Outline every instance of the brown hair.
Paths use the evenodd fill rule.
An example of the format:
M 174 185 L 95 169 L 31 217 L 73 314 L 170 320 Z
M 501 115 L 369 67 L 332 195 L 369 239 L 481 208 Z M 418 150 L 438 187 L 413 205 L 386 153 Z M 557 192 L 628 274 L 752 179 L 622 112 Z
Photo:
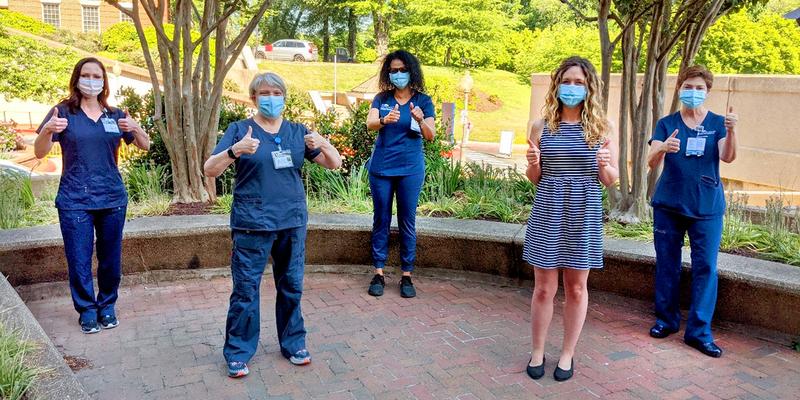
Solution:
M 557 133 L 561 117 L 563 105 L 558 98 L 558 90 L 563 74 L 569 69 L 575 66 L 580 67 L 586 77 L 585 85 L 587 92 L 581 111 L 581 124 L 584 130 L 585 141 L 591 147 L 603 142 L 603 138 L 607 135 L 609 128 L 608 120 L 603 109 L 600 105 L 601 90 L 602 82 L 599 78 L 594 67 L 589 60 L 581 57 L 573 56 L 564 60 L 559 67 L 552 73 L 549 89 L 546 95 L 543 111 L 543 117 L 551 133 Z
M 100 104 L 109 111 L 113 111 L 113 108 L 108 105 L 107 101 L 110 92 L 107 73 L 103 63 L 93 57 L 88 57 L 80 60 L 74 67 L 69 83 L 69 95 L 58 104 L 67 106 L 70 113 L 76 113 L 81 101 L 83 95 L 78 88 L 78 84 L 82 68 L 85 64 L 92 63 L 98 64 L 102 72 L 104 82 L 102 92 L 97 96 Z
M 705 82 L 708 90 L 712 88 L 714 78 L 712 73 L 707 69 L 700 65 L 695 65 L 687 68 L 679 74 L 677 82 L 677 86 L 680 88 L 686 80 L 698 77 L 702 78 Z

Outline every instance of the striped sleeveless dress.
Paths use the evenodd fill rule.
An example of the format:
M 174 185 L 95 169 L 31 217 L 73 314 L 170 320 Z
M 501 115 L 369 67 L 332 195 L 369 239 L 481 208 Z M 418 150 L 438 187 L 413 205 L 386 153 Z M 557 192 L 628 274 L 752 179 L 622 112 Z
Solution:
M 560 122 L 558 133 L 553 133 L 545 125 L 540 140 L 540 160 L 542 173 L 527 226 L 523 250 L 523 260 L 535 267 L 550 269 L 555 268 L 590 269 L 603 267 L 603 223 L 601 187 L 598 178 L 597 151 L 600 145 L 589 148 L 585 142 L 583 129 L 580 123 L 576 124 Z

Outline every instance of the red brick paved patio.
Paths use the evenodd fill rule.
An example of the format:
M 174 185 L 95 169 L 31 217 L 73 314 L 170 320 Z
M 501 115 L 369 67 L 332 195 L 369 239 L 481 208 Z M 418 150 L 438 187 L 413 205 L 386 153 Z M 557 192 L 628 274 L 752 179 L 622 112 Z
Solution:
M 649 304 L 605 293 L 591 292 L 589 314 L 576 357 L 576 376 L 566 383 L 556 383 L 552 378 L 561 338 L 560 306 L 557 310 L 548 344 L 547 376 L 535 382 L 523 372 L 529 357 L 529 311 L 530 289 L 435 278 L 417 278 L 418 299 L 401 299 L 393 276 L 384 297 L 377 299 L 366 295 L 367 275 L 307 274 L 303 307 L 314 361 L 309 367 L 292 367 L 278 352 L 274 327 L 274 287 L 270 275 L 262 286 L 262 346 L 250 364 L 251 375 L 241 380 L 227 379 L 221 353 L 230 283 L 228 277 L 123 287 L 117 309 L 122 324 L 116 329 L 95 335 L 81 335 L 68 296 L 55 296 L 27 304 L 64 355 L 88 359 L 93 366 L 75 372 L 87 390 L 97 399 L 454 399 L 521 399 L 544 398 L 587 399 L 706 399 L 729 398 L 800 399 L 800 354 L 788 348 L 788 336 L 727 324 L 715 329 L 717 340 L 726 352 L 722 359 L 711 359 L 683 345 L 680 334 L 659 341 L 646 336 L 652 320 Z

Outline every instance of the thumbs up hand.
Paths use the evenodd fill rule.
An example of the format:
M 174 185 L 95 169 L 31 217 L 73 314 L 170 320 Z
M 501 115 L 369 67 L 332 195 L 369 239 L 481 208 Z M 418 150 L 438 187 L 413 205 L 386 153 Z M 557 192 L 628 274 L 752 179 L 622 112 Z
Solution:
M 304 141 L 306 146 L 311 149 L 317 149 L 323 146 L 328 141 L 317 132 L 308 132 L 304 137 Z
M 139 126 L 137 122 L 131 116 L 128 110 L 126 108 L 124 118 L 120 118 L 117 122 L 121 132 L 128 132 L 135 131 Z
M 728 132 L 734 131 L 735 129 L 736 124 L 738 121 L 738 115 L 734 113 L 733 107 L 731 105 L 727 111 L 727 113 L 725 117 L 725 122 L 724 124 Z
M 415 106 L 413 102 L 411 102 L 410 105 L 411 111 L 411 115 L 418 123 L 422 122 L 424 118 L 424 114 L 420 108 Z
M 252 137 L 252 126 L 249 126 L 246 135 L 240 140 L 232 146 L 232 148 L 237 157 L 243 154 L 253 155 L 256 152 L 260 144 L 260 140 Z
M 680 151 L 681 141 L 676 137 L 680 130 L 675 129 L 666 141 L 662 144 L 662 151 L 666 153 L 676 153 Z
M 611 160 L 611 154 L 610 147 L 611 141 L 609 138 L 605 138 L 605 140 L 598 151 L 596 155 L 598 166 L 599 168 L 603 168 L 609 165 Z
M 396 123 L 400 118 L 399 104 L 396 104 L 392 111 L 383 118 L 384 124 Z
M 60 118 L 58 108 L 56 107 L 51 117 L 48 121 L 43 128 L 43 131 L 50 133 L 61 133 L 67 128 L 68 124 L 68 120 L 65 118 Z
M 540 162 L 540 150 L 530 138 L 527 141 L 529 145 L 529 148 L 526 154 L 526 158 L 529 165 L 538 165 Z

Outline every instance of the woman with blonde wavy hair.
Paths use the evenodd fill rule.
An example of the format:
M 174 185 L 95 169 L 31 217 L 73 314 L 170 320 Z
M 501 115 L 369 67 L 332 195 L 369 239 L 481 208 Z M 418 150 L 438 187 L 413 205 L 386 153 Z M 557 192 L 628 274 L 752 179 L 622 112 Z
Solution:
M 554 297 L 558 288 L 559 269 L 563 269 L 563 284 L 565 292 L 563 345 L 557 366 L 554 371 L 554 380 L 565 381 L 572 377 L 574 370 L 573 356 L 587 312 L 588 302 L 587 280 L 590 269 L 603 268 L 603 216 L 600 184 L 611 187 L 618 179 L 617 146 L 612 140 L 614 126 L 607 119 L 600 105 L 601 85 L 594 67 L 588 60 L 576 56 L 565 59 L 552 76 L 543 111 L 543 118 L 533 124 L 529 137 L 527 177 L 538 187 L 527 227 L 522 258 L 534 268 L 535 281 L 531 304 L 532 350 L 527 372 L 532 379 L 540 379 L 545 373 L 545 342 L 554 307 Z

